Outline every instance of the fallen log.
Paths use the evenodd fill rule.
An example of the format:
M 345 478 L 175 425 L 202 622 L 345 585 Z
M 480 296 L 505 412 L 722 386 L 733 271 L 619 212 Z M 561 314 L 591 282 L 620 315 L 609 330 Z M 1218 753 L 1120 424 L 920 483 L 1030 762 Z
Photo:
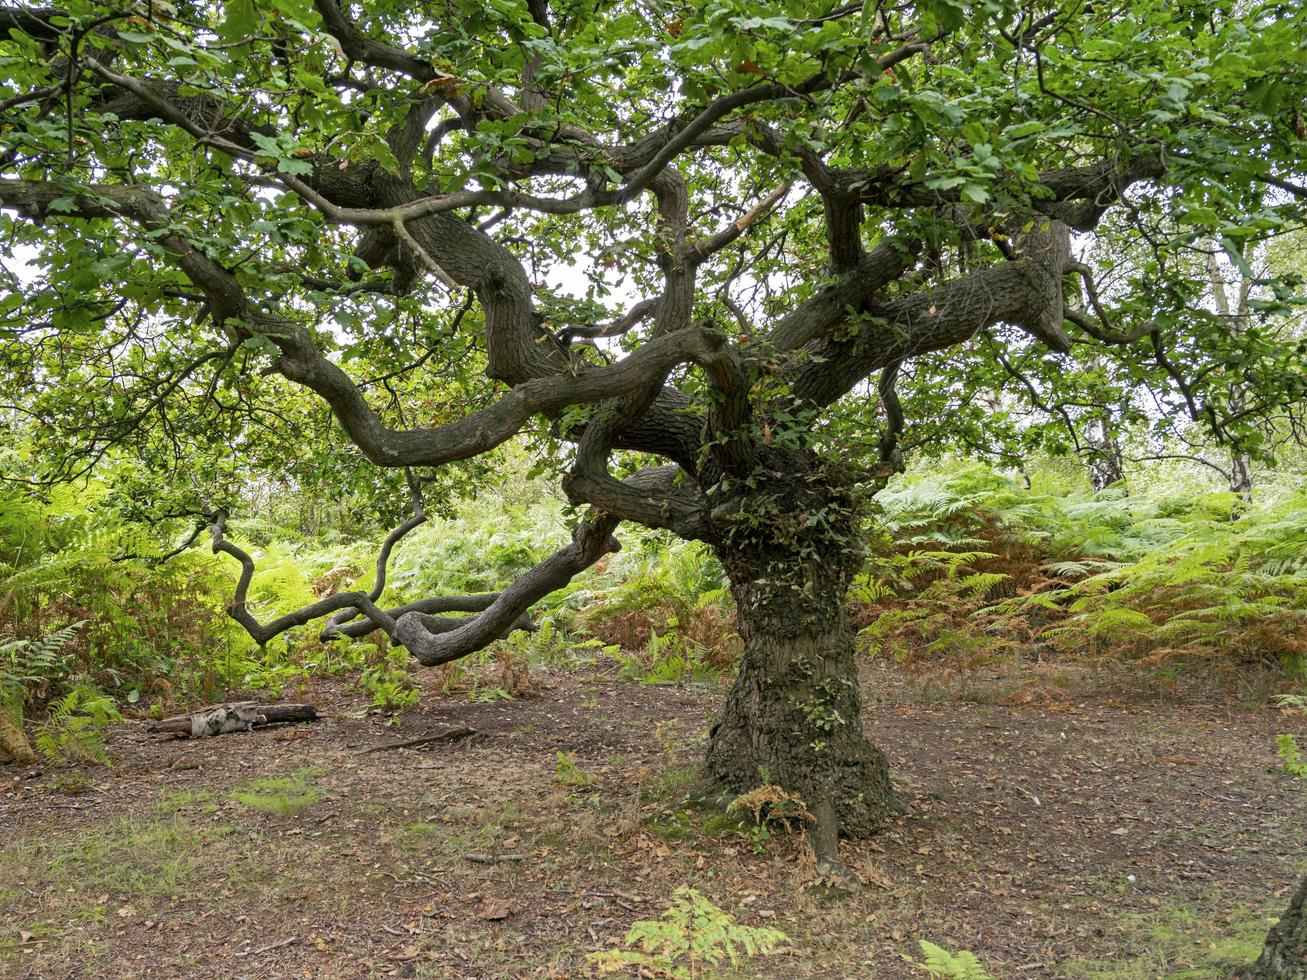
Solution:
M 319 717 L 315 706 L 310 704 L 280 705 L 262 705 L 252 701 L 214 705 L 185 714 L 162 719 L 147 726 L 147 730 L 187 737 L 204 737 L 252 730 L 257 727 L 315 720 Z

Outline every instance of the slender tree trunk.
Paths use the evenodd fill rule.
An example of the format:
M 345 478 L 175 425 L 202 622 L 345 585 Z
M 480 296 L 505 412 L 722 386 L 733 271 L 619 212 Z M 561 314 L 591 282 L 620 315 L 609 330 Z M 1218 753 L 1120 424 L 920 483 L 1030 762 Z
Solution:
M 851 836 L 867 834 L 898 808 L 883 754 L 864 736 L 853 637 L 846 614 L 846 591 L 862 555 L 849 525 L 826 534 L 811 532 L 822 520 L 812 515 L 839 511 L 838 504 L 800 506 L 755 525 L 746 544 L 718 544 L 717 551 L 733 587 L 744 650 L 738 676 L 717 726 L 713 727 L 705 764 L 706 787 L 715 796 L 727 799 L 769 783 L 799 795 L 816 819 L 810 835 L 819 860 L 830 870 L 845 873 L 835 846 L 840 833 Z
M 1086 435 L 1086 443 L 1093 453 L 1089 465 L 1090 479 L 1093 490 L 1100 491 L 1121 483 L 1124 479 L 1121 451 L 1107 420 L 1096 419 L 1089 424 Z
M 1249 303 L 1252 280 L 1242 274 L 1236 279 L 1237 291 L 1233 305 L 1221 265 L 1216 256 L 1220 246 L 1213 242 L 1207 260 L 1207 267 L 1213 300 L 1217 314 L 1227 319 L 1228 329 L 1237 337 L 1245 331 L 1250 310 Z M 1251 503 L 1253 486 L 1250 455 L 1236 451 L 1232 453 L 1229 481 L 1230 490 L 1240 496 L 1245 503 Z M 1243 384 L 1236 380 L 1228 386 L 1230 413 L 1237 414 L 1244 410 L 1247 400 L 1247 392 Z
M 1307 878 L 1304 878 L 1283 917 L 1269 932 L 1261 955 L 1256 962 L 1237 975 L 1244 980 L 1307 980 Z
M 1251 503 L 1253 484 L 1251 470 L 1251 459 L 1249 455 L 1236 453 L 1232 455 L 1230 477 L 1230 490 L 1240 496 L 1245 503 Z

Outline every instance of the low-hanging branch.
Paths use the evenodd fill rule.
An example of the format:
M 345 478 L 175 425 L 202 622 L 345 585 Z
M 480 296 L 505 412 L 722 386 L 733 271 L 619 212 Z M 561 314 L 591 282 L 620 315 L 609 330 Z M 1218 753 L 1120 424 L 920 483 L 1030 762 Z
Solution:
M 565 586 L 571 579 L 607 554 L 619 550 L 620 545 L 612 534 L 621 519 L 601 512 L 577 525 L 570 544 L 524 573 L 492 602 L 485 611 L 448 632 L 434 633 L 427 629 L 421 613 L 409 612 L 397 618 L 393 635 L 421 664 L 429 666 L 450 662 L 477 651 L 502 635 L 527 609 L 552 592 Z
M 413 617 L 429 633 L 436 635 L 452 631 L 467 624 L 469 620 L 431 615 L 442 612 L 485 612 L 501 598 L 502 593 L 433 597 L 384 610 L 376 605 L 385 587 L 390 556 L 395 546 L 408 534 L 427 520 L 419 497 L 415 489 L 413 514 L 389 533 L 378 553 L 374 583 L 370 591 L 339 592 L 261 625 L 248 609 L 248 592 L 255 570 L 254 558 L 226 538 L 227 511 L 221 508 L 213 514 L 210 525 L 214 553 L 225 553 L 237 559 L 242 569 L 228 612 L 261 646 L 290 629 L 328 617 L 319 637 L 323 641 L 341 638 L 359 638 L 380 629 L 396 643 L 396 624 L 400 617 Z M 535 626 L 523 611 L 504 626 L 496 639 L 518 630 L 534 630 Z
M 396 621 L 384 611 L 378 608 L 369 594 L 360 591 L 340 592 L 277 618 L 266 624 L 261 624 L 250 611 L 248 605 L 248 590 L 256 570 L 253 558 L 245 551 L 228 540 L 225 534 L 228 512 L 224 509 L 218 509 L 213 516 L 211 527 L 212 552 L 228 554 L 239 562 L 242 568 L 228 612 L 261 647 L 286 631 L 324 617 L 343 609 L 357 609 L 377 627 L 393 637 L 395 631 Z
M 395 545 L 411 531 L 427 521 L 419 484 L 412 478 L 411 471 L 409 475 L 413 498 L 413 514 L 397 526 L 388 534 L 379 551 L 376 561 L 374 583 L 367 595 L 370 602 L 375 603 L 379 600 L 385 588 L 390 557 Z M 325 638 L 332 629 L 356 617 L 359 613 L 354 608 L 348 607 L 340 610 L 331 616 L 324 631 Z

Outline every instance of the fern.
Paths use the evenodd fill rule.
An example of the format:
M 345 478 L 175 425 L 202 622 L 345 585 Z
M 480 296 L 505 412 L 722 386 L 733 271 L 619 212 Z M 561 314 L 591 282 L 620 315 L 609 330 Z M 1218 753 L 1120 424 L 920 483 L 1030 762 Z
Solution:
M 74 687 L 66 694 L 49 704 L 47 720 L 38 727 L 34 741 L 38 751 L 52 765 L 74 762 L 89 762 L 107 766 L 110 762 L 104 744 L 104 732 L 108 725 L 124 720 L 112 698 L 91 687 L 80 685 Z
M 676 890 L 672 904 L 660 919 L 637 921 L 626 934 L 623 949 L 589 954 L 587 959 L 603 975 L 631 969 L 688 980 L 717 974 L 717 968 L 726 963 L 737 966 L 743 958 L 768 954 L 788 938 L 778 929 L 741 926 L 727 913 L 695 889 L 682 887 Z
M 1302 761 L 1299 747 L 1293 735 L 1289 734 L 1282 734 L 1277 737 L 1277 753 L 1283 764 L 1282 768 L 1285 773 L 1303 779 L 1307 779 L 1307 761 Z
M 0 701 L 6 700 L 6 690 L 10 699 L 26 700 L 31 692 L 43 686 L 61 683 L 69 674 L 68 660 L 60 654 L 86 623 L 82 619 L 36 640 L 11 639 L 0 644 Z
M 914 964 L 931 976 L 943 980 L 993 980 L 990 974 L 985 970 L 976 956 L 968 951 L 960 951 L 955 953 L 922 939 L 918 944 L 924 955 L 924 959 Z

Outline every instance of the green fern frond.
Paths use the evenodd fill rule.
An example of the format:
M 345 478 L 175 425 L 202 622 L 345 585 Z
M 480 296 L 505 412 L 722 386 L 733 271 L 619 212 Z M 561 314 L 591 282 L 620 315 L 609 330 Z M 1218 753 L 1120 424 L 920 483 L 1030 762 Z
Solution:
M 924 959 L 914 964 L 932 977 L 942 980 L 993 980 L 975 955 L 967 951 L 952 952 L 944 948 L 921 939 L 918 944 L 924 955 Z

